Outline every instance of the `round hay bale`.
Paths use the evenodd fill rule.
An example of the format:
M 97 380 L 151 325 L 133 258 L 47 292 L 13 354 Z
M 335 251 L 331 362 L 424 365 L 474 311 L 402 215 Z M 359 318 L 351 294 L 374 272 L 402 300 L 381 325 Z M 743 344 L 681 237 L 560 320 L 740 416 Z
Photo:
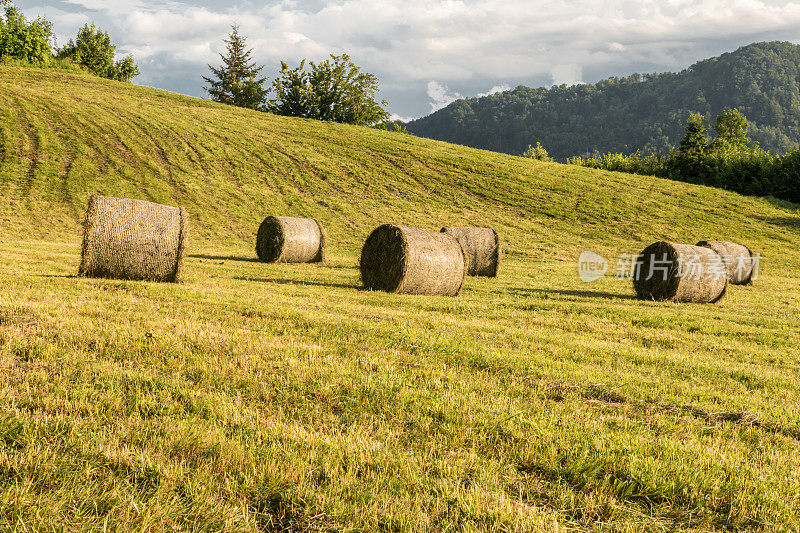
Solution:
M 365 288 L 403 294 L 437 295 L 454 296 L 458 295 L 463 285 L 466 274 L 466 258 L 461 246 L 455 238 L 450 235 L 420 228 L 399 225 L 387 224 L 375 229 L 366 240 L 362 250 L 360 263 L 361 277 Z
M 704 247 L 671 243 L 660 241 L 650 245 L 638 256 L 633 279 L 634 287 L 639 298 L 680 302 L 713 303 L 724 297 L 727 287 L 727 276 L 724 261 L 714 250 Z
M 327 238 L 324 228 L 317 220 L 308 218 L 281 217 L 269 216 L 263 220 L 258 230 L 256 241 L 256 252 L 260 261 L 265 262 L 306 263 L 323 262 L 326 256 Z
M 119 279 L 170 282 L 178 281 L 185 251 L 188 225 L 186 210 L 181 207 L 172 207 L 141 200 L 93 195 L 89 199 L 84 225 L 84 235 L 79 275 L 86 277 L 98 277 Z
M 499 273 L 501 253 L 499 235 L 494 229 L 477 227 L 444 227 L 440 231 L 456 238 L 463 248 L 467 263 L 467 275 L 476 276 L 496 277 Z
M 752 251 L 747 246 L 735 243 L 724 241 L 704 241 L 697 242 L 697 246 L 707 247 L 712 249 L 722 257 L 726 267 L 729 282 L 738 285 L 746 285 L 752 283 L 754 271 L 754 263 Z

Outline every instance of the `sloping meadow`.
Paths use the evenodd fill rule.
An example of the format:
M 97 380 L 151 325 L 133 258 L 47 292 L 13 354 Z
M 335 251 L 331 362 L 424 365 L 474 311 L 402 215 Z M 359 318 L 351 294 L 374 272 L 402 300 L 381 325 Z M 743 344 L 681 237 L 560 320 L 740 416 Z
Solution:
M 800 354 L 799 315 L 800 219 L 795 206 L 667 181 L 526 160 L 383 131 L 275 117 L 148 89 L 71 74 L 2 67 L 0 76 L 0 398 L 0 523 L 38 529 L 57 523 L 67 529 L 148 529 L 303 530 L 529 530 L 794 529 L 800 527 Z M 382 222 L 428 227 L 476 226 L 497 228 L 505 253 L 499 278 L 468 278 L 456 298 L 385 294 L 361 290 L 357 257 L 366 236 Z M 91 193 L 143 199 L 186 208 L 191 224 L 181 284 L 77 278 L 82 220 Z M 752 286 L 732 287 L 718 304 L 680 305 L 636 300 L 629 280 L 615 278 L 618 254 L 632 254 L 659 239 L 692 244 L 702 239 L 741 242 L 762 255 L 760 275 Z M 328 230 L 329 257 L 325 264 L 261 264 L 255 257 L 255 232 L 266 215 L 316 218 Z M 588 249 L 609 259 L 609 274 L 592 284 L 579 281 L 576 257 Z

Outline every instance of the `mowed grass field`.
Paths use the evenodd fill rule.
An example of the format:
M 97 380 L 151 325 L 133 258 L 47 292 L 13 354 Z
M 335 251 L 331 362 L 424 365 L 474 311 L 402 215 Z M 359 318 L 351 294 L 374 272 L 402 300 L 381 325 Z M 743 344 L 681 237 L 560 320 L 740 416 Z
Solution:
M 23 531 L 583 531 L 797 530 L 800 526 L 800 218 L 798 206 L 661 180 L 533 161 L 388 132 L 270 116 L 149 89 L 57 72 L 1 67 L 0 83 L 0 529 Z M 500 231 L 506 253 L 500 279 L 469 279 L 457 298 L 394 295 L 359 290 L 359 247 L 375 225 L 395 221 L 437 229 L 443 225 L 491 225 Z M 91 192 L 187 206 L 193 221 L 183 283 L 167 284 L 77 278 L 83 210 Z M 750 287 L 732 287 L 716 305 L 645 302 L 634 299 L 630 281 L 613 278 L 616 254 L 638 252 L 658 238 L 691 243 L 704 238 L 741 241 L 763 255 L 760 278 Z M 271 265 L 255 262 L 254 233 L 266 214 L 312 216 L 324 221 L 333 244 L 327 265 Z M 611 260 L 610 276 L 589 285 L 577 278 L 577 255 L 587 249 Z

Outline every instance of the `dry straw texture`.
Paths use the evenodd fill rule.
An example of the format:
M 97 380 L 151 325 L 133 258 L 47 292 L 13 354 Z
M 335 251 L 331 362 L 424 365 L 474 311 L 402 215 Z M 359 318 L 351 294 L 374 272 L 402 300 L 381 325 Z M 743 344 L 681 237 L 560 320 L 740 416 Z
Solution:
M 746 246 L 740 244 L 724 241 L 700 241 L 696 245 L 710 248 L 720 254 L 725 264 L 728 275 L 728 279 L 730 283 L 738 285 L 746 285 L 752 283 L 754 272 L 754 264 L 752 251 Z
M 362 280 L 366 288 L 396 293 L 455 296 L 460 293 L 466 274 L 466 259 L 461 246 L 455 238 L 447 234 L 420 228 L 387 224 L 375 229 L 366 240 L 362 250 L 360 266 Z
M 256 252 L 260 261 L 265 262 L 305 263 L 322 262 L 326 259 L 327 238 L 324 228 L 317 220 L 308 218 L 281 217 L 267 216 L 259 227 L 256 240 Z
M 638 256 L 634 278 L 634 288 L 641 299 L 668 300 L 679 302 L 714 303 L 723 297 L 727 288 L 727 278 L 724 264 L 720 255 L 710 248 L 659 241 L 649 246 Z
M 444 227 L 440 231 L 456 238 L 463 248 L 467 263 L 467 275 L 476 276 L 496 277 L 499 273 L 501 256 L 499 235 L 493 228 L 467 227 Z
M 185 250 L 187 227 L 187 216 L 184 208 L 167 206 L 140 200 L 92 195 L 89 200 L 84 225 L 84 237 L 79 275 L 89 277 L 99 277 L 120 279 L 174 282 L 178 280 Z

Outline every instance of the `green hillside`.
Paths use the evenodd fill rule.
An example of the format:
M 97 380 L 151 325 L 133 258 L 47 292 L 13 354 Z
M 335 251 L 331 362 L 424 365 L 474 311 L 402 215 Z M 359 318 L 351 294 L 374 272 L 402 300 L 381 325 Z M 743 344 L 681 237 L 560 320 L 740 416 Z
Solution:
M 797 148 L 800 143 L 800 46 L 787 42 L 761 42 L 742 47 L 735 51 L 701 61 L 678 73 L 639 74 L 599 81 L 595 84 L 533 88 L 520 86 L 513 90 L 484 97 L 459 100 L 436 112 L 407 124 L 408 130 L 418 135 L 512 154 L 522 154 L 528 145 L 541 142 L 551 155 L 560 159 L 591 153 L 663 153 L 679 144 L 689 113 L 701 113 L 712 119 L 727 109 L 738 108 L 750 121 L 750 137 L 772 153 L 784 153 Z
M 155 90 L 55 71 L 0 66 L 0 528 L 24 530 L 324 531 L 787 530 L 800 528 L 800 250 L 799 206 L 681 183 L 529 160 L 391 132 L 272 116 Z M 359 290 L 357 262 L 361 243 L 376 225 L 395 221 L 438 229 L 442 225 L 490 225 L 500 230 L 506 255 L 498 280 L 469 278 L 458 298 L 392 295 Z M 83 212 L 89 195 L 95 192 L 187 206 L 192 228 L 183 284 L 163 284 L 77 278 Z M 616 254 L 636 252 L 654 240 L 726 239 L 743 242 L 764 255 L 761 278 L 751 287 L 735 287 L 715 306 L 635 301 L 630 281 L 613 278 Z M 333 247 L 325 266 L 258 264 L 253 248 L 256 228 L 266 214 L 313 216 L 324 222 Z M 587 248 L 611 259 L 611 275 L 591 285 L 579 281 L 575 258 Z

